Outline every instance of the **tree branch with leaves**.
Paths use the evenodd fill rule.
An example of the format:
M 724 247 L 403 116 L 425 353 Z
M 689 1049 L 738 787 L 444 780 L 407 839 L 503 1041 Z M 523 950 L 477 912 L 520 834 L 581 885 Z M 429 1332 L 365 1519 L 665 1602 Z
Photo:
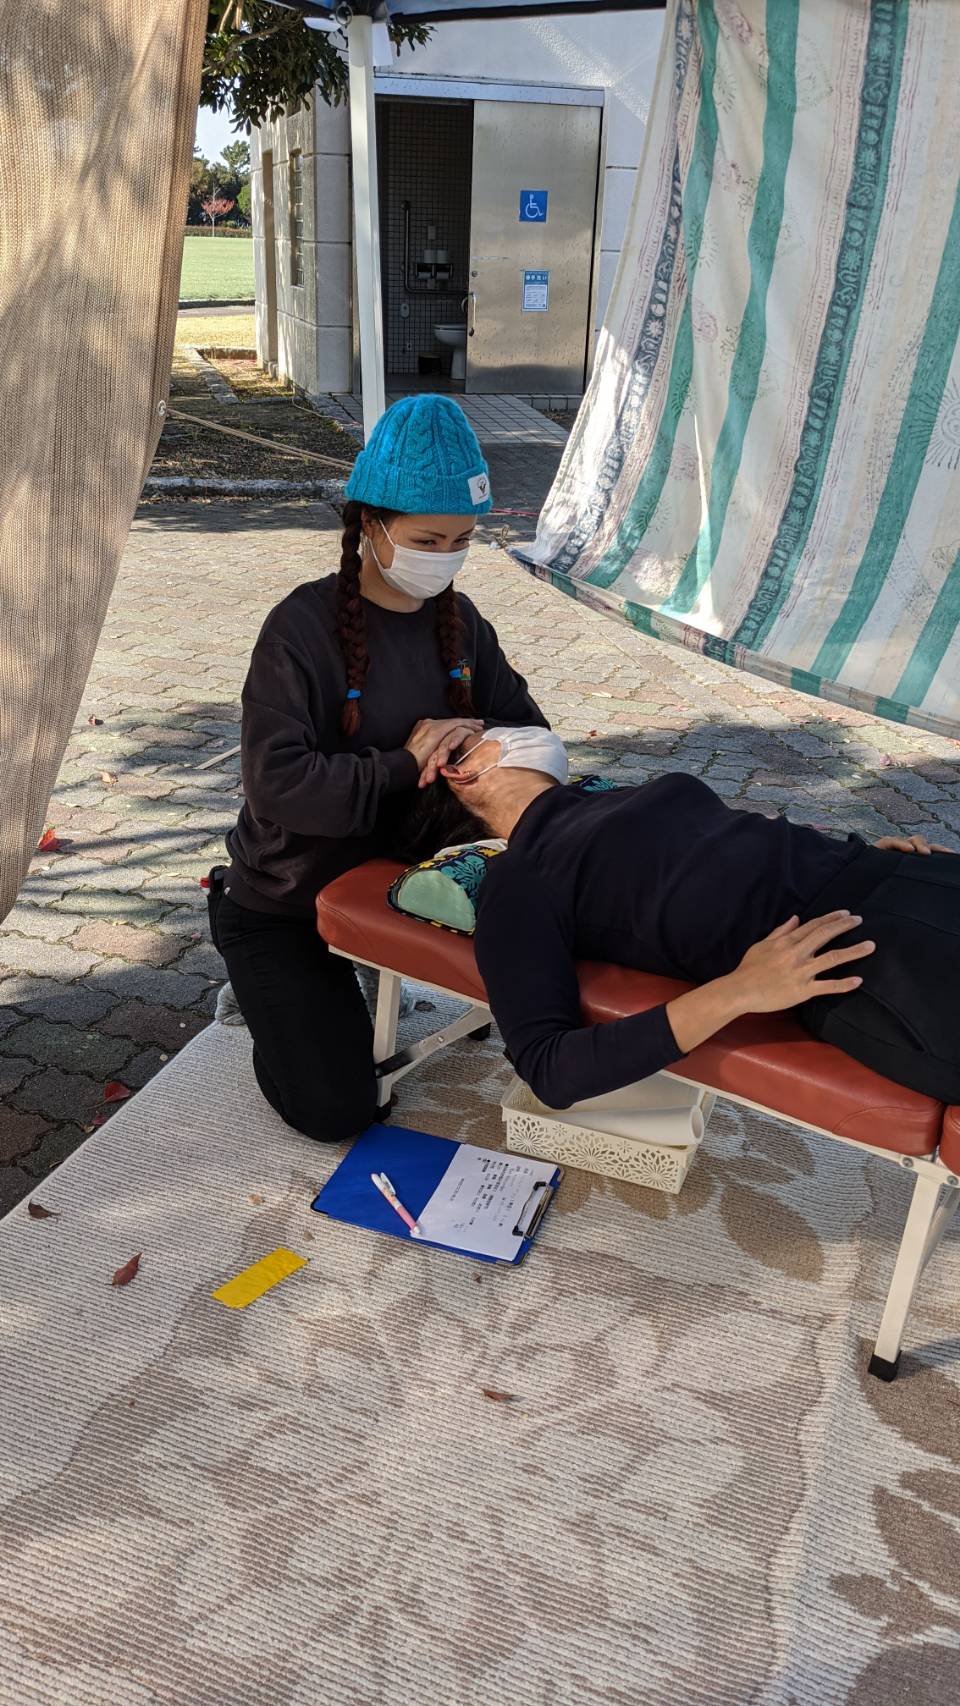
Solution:
M 348 76 L 341 35 L 309 29 L 301 15 L 261 0 L 229 0 L 224 10 L 223 0 L 210 0 L 200 104 L 216 111 L 232 107 L 234 128 L 242 131 L 278 119 L 299 103 L 309 105 L 315 91 L 331 106 L 343 101 L 347 92 Z M 399 47 L 415 48 L 430 39 L 429 27 L 405 23 L 390 26 L 391 40 Z

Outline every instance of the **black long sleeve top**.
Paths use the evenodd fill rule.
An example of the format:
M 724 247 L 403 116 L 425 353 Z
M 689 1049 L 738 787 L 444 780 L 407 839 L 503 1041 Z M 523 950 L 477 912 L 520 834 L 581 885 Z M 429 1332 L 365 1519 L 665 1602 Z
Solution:
M 337 875 L 381 851 L 385 807 L 393 797 L 416 786 L 419 766 L 403 745 L 419 718 L 449 718 L 449 677 L 438 652 L 435 601 L 429 600 L 417 611 L 403 614 L 365 600 L 369 667 L 360 704 L 360 727 L 356 737 L 344 737 L 339 726 L 347 682 L 336 622 L 336 575 L 298 587 L 269 614 L 256 643 L 242 695 L 242 772 L 245 802 L 226 842 L 232 862 L 228 880 L 233 898 L 254 909 L 304 916 L 312 915 L 316 893 Z M 462 593 L 458 599 L 463 625 L 463 662 L 470 667 L 476 715 L 492 723 L 546 724 L 523 679 L 507 662 L 493 628 Z
M 809 903 L 865 846 L 859 836 L 841 840 L 786 820 L 729 808 L 705 783 L 685 774 L 670 774 L 640 787 L 590 794 L 558 786 L 540 795 L 526 808 L 503 854 L 492 862 L 479 891 L 475 945 L 479 967 L 509 1056 L 520 1076 L 548 1106 L 563 1108 L 647 1077 L 682 1058 L 663 1005 L 610 1023 L 584 1024 L 575 963 L 587 958 L 699 983 L 732 972 L 750 946 Z

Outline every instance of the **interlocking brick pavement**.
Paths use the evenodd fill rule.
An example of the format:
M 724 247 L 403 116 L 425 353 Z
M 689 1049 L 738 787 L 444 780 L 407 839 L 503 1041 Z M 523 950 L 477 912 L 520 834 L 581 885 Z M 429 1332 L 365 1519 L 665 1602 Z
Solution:
M 194 504 L 145 508 L 134 525 L 90 679 L 47 817 L 67 844 L 60 854 L 39 856 L 0 935 L 0 1212 L 14 1203 L 77 1146 L 102 1112 L 104 1082 L 115 1077 L 136 1090 L 209 1020 L 222 972 L 206 935 L 205 897 L 197 882 L 215 857 L 240 801 L 238 760 L 197 768 L 233 747 L 239 738 L 238 699 L 249 652 L 266 611 L 293 586 L 337 566 L 338 546 L 334 512 L 312 505 Z M 492 544 L 506 524 L 492 516 L 462 582 L 496 624 L 508 652 L 571 747 L 574 765 L 636 782 L 674 768 L 702 776 L 735 804 L 868 835 L 914 828 L 960 848 L 960 745 L 810 699 L 635 635 L 537 583 Z M 556 452 L 498 451 L 497 502 L 537 507 L 553 469 Z M 530 532 L 529 522 L 509 521 L 506 532 Z

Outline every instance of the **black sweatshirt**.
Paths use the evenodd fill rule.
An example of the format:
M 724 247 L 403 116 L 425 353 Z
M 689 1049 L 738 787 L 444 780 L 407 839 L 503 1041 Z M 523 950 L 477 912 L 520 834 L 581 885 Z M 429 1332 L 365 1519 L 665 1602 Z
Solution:
M 700 984 L 733 971 L 749 947 L 807 905 L 865 846 L 858 836 L 842 841 L 786 820 L 729 808 L 703 781 L 674 773 L 640 787 L 592 794 L 558 786 L 537 797 L 523 813 L 504 853 L 492 862 L 479 890 L 476 957 L 507 1052 L 520 1076 L 548 1106 L 561 1108 L 646 1078 L 681 1058 L 664 1005 L 612 1022 L 585 1026 L 580 1005 L 576 961 L 599 960 Z
M 419 718 L 449 718 L 449 676 L 438 654 L 435 601 L 426 601 L 419 611 L 401 614 L 365 600 L 369 668 L 360 703 L 360 728 L 356 737 L 344 737 L 339 726 L 347 686 L 336 621 L 336 575 L 298 587 L 269 614 L 256 643 L 242 695 L 242 774 L 246 801 L 226 841 L 232 864 L 227 880 L 233 900 L 257 910 L 312 916 L 316 894 L 331 879 L 382 850 L 383 812 L 388 799 L 417 786 L 419 766 L 403 745 Z M 494 630 L 465 595 L 458 598 L 464 628 L 463 661 L 470 666 L 476 715 L 492 723 L 546 725 L 522 678 L 507 664 Z

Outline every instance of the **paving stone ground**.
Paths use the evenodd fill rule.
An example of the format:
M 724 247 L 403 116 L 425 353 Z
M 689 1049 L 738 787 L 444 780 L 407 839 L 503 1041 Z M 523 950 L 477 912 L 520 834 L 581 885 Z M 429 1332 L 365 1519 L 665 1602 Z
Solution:
M 47 816 L 67 846 L 35 861 L 17 905 L 0 930 L 0 1213 L 30 1191 L 110 1112 L 103 1086 L 117 1079 L 135 1092 L 210 1019 L 223 967 L 207 936 L 201 876 L 218 857 L 241 796 L 237 759 L 208 764 L 239 741 L 238 698 L 249 653 L 264 614 L 290 588 L 336 566 L 337 518 L 324 506 L 203 505 L 150 507 L 135 521 L 93 669 Z M 735 804 L 874 837 L 892 830 L 919 830 L 960 849 L 960 745 L 806 698 L 638 636 L 533 580 L 489 542 L 473 552 L 463 583 L 495 622 L 508 653 L 530 678 L 539 700 L 571 746 L 575 764 L 636 782 L 673 768 L 701 775 Z M 513 491 L 539 496 L 551 468 L 532 464 L 513 468 Z

